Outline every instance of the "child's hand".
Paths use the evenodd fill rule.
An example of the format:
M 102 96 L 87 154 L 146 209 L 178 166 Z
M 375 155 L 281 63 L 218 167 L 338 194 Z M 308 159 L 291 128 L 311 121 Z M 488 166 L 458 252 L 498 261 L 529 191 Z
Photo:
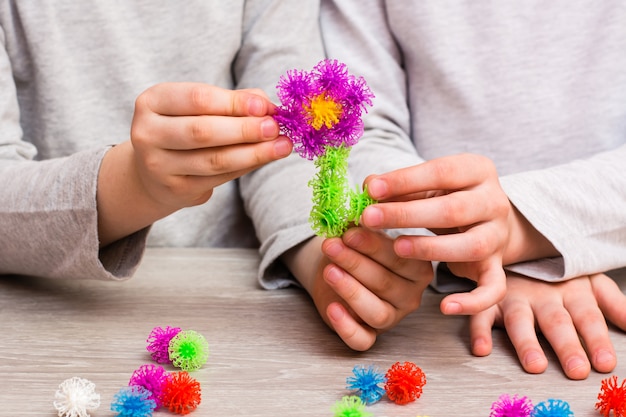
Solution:
M 131 129 L 131 139 L 110 149 L 103 158 L 99 174 L 97 195 L 99 240 L 102 246 L 135 232 L 182 208 L 202 204 L 210 198 L 215 187 L 240 176 L 268 162 L 288 156 L 292 149 L 291 140 L 279 134 L 279 127 L 272 117 L 275 107 L 261 91 L 234 91 L 199 83 L 163 83 L 149 88 L 137 98 Z
M 581 277 L 558 283 L 549 283 L 511 274 L 507 280 L 508 289 L 504 299 L 496 306 L 470 317 L 471 351 L 478 356 L 488 355 L 492 348 L 492 326 L 504 326 L 517 352 L 520 363 L 528 373 L 541 373 L 546 369 L 548 361 L 538 340 L 537 331 L 542 333 L 554 350 L 566 375 L 572 379 L 584 379 L 589 375 L 591 366 L 599 372 L 612 372 L 617 362 L 615 351 L 610 340 L 605 318 L 620 328 L 626 331 L 626 297 L 612 279 L 603 274 Z
M 288 155 L 291 151 L 291 143 L 286 137 L 279 137 L 279 127 L 272 117 L 275 107 L 261 91 L 234 91 L 203 84 L 183 83 L 158 84 L 147 90 L 138 97 L 131 129 L 131 140 L 134 149 L 138 173 L 147 192 L 158 203 L 178 208 L 200 204 L 208 200 L 214 188 L 271 161 Z
M 435 159 L 418 165 L 384 174 L 368 177 L 364 182 L 371 197 L 383 203 L 370 206 L 364 210 L 361 220 L 366 227 L 375 229 L 396 228 L 428 228 L 439 236 L 401 236 L 395 241 L 394 250 L 400 257 L 423 260 L 447 262 L 451 271 L 457 275 L 469 278 L 477 282 L 479 287 L 469 293 L 451 294 L 442 300 L 441 310 L 447 314 L 473 314 L 486 309 L 503 299 L 506 288 L 506 280 L 502 265 L 506 249 L 509 244 L 511 224 L 516 220 L 515 212 L 506 195 L 500 187 L 496 168 L 488 158 L 467 154 Z
M 367 350 L 374 344 L 377 335 L 392 328 L 404 317 L 419 307 L 423 292 L 433 278 L 432 263 L 398 257 L 393 250 L 393 241 L 385 235 L 358 227 L 349 229 L 342 238 L 327 239 L 322 245 L 322 250 L 331 262 L 321 271 L 322 277 L 318 273 L 316 290 L 311 294 L 321 315 L 349 347 L 356 350 Z

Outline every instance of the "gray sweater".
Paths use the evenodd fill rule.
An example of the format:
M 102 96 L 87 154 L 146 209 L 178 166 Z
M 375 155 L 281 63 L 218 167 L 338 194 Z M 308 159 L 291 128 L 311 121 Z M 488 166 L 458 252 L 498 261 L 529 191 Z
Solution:
M 108 146 L 128 139 L 135 98 L 145 89 L 159 82 L 184 81 L 203 82 L 227 88 L 263 88 L 273 99 L 278 78 L 290 68 L 310 68 L 324 57 L 318 25 L 319 1 L 283 0 L 191 0 L 180 3 L 166 0 L 100 1 L 0 1 L 0 8 L 0 275 L 9 273 L 68 278 L 124 279 L 131 276 L 141 259 L 146 244 L 157 246 L 237 246 L 262 248 L 263 260 L 259 274 L 270 287 L 287 283 L 287 273 L 275 260 L 286 250 L 312 236 L 307 220 L 311 196 L 306 184 L 312 174 L 311 164 L 295 154 L 244 178 L 218 187 L 210 201 L 202 206 L 181 210 L 149 228 L 98 251 L 96 193 L 98 167 Z
M 559 250 L 561 257 L 514 265 L 510 269 L 545 280 L 559 280 L 626 266 L 626 2 L 619 0 L 492 1 L 404 0 L 322 0 L 322 29 L 328 56 L 344 61 L 351 70 L 365 77 L 377 97 L 366 121 L 366 134 L 352 150 L 350 168 L 358 182 L 371 173 L 380 173 L 445 155 L 468 152 L 486 155 L 495 162 L 501 176 L 501 184 L 513 204 Z

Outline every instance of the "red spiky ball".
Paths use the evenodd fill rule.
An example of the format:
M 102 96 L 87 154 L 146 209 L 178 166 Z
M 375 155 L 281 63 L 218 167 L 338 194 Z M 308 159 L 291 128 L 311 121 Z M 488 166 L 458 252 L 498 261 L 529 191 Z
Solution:
M 426 383 L 426 378 L 424 373 L 418 366 L 411 362 L 404 362 L 403 364 L 397 362 L 390 367 L 385 376 L 386 379 L 385 388 L 388 398 L 398 404 L 405 404 L 414 401 L 421 396 L 423 387 Z
M 595 406 L 604 417 L 609 417 L 612 409 L 615 417 L 626 417 L 626 380 L 622 381 L 621 385 L 617 386 L 617 376 L 614 375 L 610 378 L 604 379 L 601 384 L 601 391 L 598 395 L 598 401 Z
M 173 372 L 168 375 L 167 381 L 164 385 L 162 393 L 162 400 L 163 406 L 167 408 L 172 412 L 184 415 L 189 413 L 197 408 L 201 401 L 201 392 L 200 383 L 189 375 L 185 370 L 178 372 Z

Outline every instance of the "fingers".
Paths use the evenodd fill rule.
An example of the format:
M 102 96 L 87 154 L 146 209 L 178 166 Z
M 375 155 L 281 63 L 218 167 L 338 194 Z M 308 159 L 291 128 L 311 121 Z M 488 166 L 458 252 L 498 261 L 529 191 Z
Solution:
M 380 175 L 368 177 L 365 182 L 369 193 L 374 199 L 383 200 L 410 194 L 432 190 L 448 190 L 464 188 L 469 184 L 479 182 L 486 174 L 495 171 L 493 163 L 486 157 L 470 154 L 462 154 L 439 158 L 417 165 Z
M 275 120 L 268 116 L 260 118 L 256 117 L 200 116 L 188 116 L 170 117 L 154 116 L 150 123 L 146 123 L 140 127 L 143 131 L 134 130 L 133 135 L 150 138 L 155 146 L 165 149 L 182 150 L 224 146 L 243 143 L 251 143 L 270 140 L 277 138 L 279 134 L 279 128 Z
M 358 351 L 364 351 L 370 348 L 374 343 L 376 339 L 376 331 L 373 329 L 358 323 L 340 303 L 332 303 L 328 305 L 326 313 L 331 326 L 342 340 L 351 348 Z
M 377 229 L 388 228 L 422 227 L 432 229 L 468 226 L 492 218 L 502 210 L 496 199 L 485 200 L 477 197 L 476 193 L 467 191 L 459 191 L 431 198 L 397 202 L 388 202 L 371 205 L 365 208 L 360 219 L 366 227 Z
M 170 175 L 177 176 L 189 176 L 208 177 L 226 174 L 235 178 L 249 171 L 269 162 L 288 156 L 292 149 L 292 142 L 287 138 L 282 136 L 274 141 L 252 144 L 244 144 L 225 147 L 200 149 L 184 151 L 156 150 L 146 156 L 146 165 L 155 172 L 166 172 Z
M 477 288 L 467 293 L 457 293 L 446 296 L 441 302 L 441 311 L 445 314 L 476 314 L 498 303 L 505 297 L 506 291 L 506 275 L 501 265 L 496 258 L 492 258 L 489 262 L 482 264 L 483 270 L 477 270 L 476 274 L 477 278 Z
M 555 301 L 536 306 L 535 313 L 538 325 L 544 335 L 554 350 L 566 375 L 571 379 L 578 380 L 586 378 L 589 374 L 591 366 L 586 354 L 580 342 L 580 340 L 570 313 L 561 303 Z
M 328 284 L 345 302 L 363 322 L 376 329 L 385 329 L 390 327 L 397 322 L 396 312 L 393 306 L 373 293 L 352 276 L 334 264 L 329 264 L 324 271 L 324 279 Z
M 535 317 L 529 300 L 523 297 L 519 297 L 514 295 L 505 301 L 502 308 L 503 312 L 503 324 L 518 356 L 519 361 L 526 372 L 536 374 L 544 372 L 548 365 L 548 361 L 538 339 L 535 329 Z
M 379 329 L 385 329 L 396 323 L 403 316 L 419 307 L 422 294 L 433 276 L 431 262 L 408 260 L 397 257 L 393 252 L 391 239 L 381 234 L 357 228 L 348 231 L 342 239 L 328 239 L 322 245 L 322 250 L 333 263 L 325 272 L 325 277 L 329 284 L 369 326 Z M 344 241 L 357 248 L 357 251 L 347 246 Z
M 353 227 L 346 231 L 342 238 L 342 240 L 346 246 L 363 255 L 372 262 L 372 265 L 376 265 L 382 266 L 395 275 L 405 278 L 410 281 L 415 282 L 421 282 L 424 288 L 425 288 L 432 278 L 432 263 L 410 258 L 399 257 L 394 250 L 394 240 L 385 234 L 360 227 Z M 365 280 L 373 274 L 362 274 Z M 357 269 L 348 271 L 358 273 Z M 372 285 L 379 281 L 374 279 Z
M 617 363 L 616 354 L 609 335 L 605 319 L 590 287 L 591 280 L 585 282 L 586 285 L 579 291 L 572 291 L 568 293 L 564 300 L 564 305 L 571 316 L 577 330 L 584 343 L 587 351 L 587 355 L 591 361 L 593 368 L 600 372 L 611 372 L 615 367 Z M 608 283 L 611 279 L 603 275 L 597 275 L 595 281 L 607 280 L 607 288 L 614 290 Z M 622 298 L 620 306 L 624 306 L 624 301 Z
M 497 226 L 492 223 L 484 223 L 476 226 L 462 233 L 434 236 L 404 235 L 397 238 L 394 244 L 394 250 L 400 257 L 445 262 L 474 262 L 484 260 L 498 250 L 501 243 L 496 230 Z
M 492 335 L 492 329 L 495 325 L 497 310 L 497 305 L 469 317 L 470 341 L 472 353 L 477 356 L 486 356 L 490 354 L 493 346 Z
M 597 274 L 590 277 L 593 291 L 600 309 L 601 309 L 607 320 L 626 332 L 626 295 L 620 289 L 616 282 L 609 277 L 603 274 Z
M 151 87 L 139 96 L 136 101 L 136 110 L 144 109 L 157 114 L 171 116 L 208 115 L 238 116 L 261 116 L 274 114 L 275 106 L 257 90 L 230 90 L 210 85 L 199 83 L 162 83 Z

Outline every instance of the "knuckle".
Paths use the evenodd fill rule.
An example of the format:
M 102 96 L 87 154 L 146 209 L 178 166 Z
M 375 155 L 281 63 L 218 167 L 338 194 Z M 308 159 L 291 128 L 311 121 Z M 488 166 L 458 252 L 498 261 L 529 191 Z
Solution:
M 442 223 L 448 225 L 458 225 L 458 219 L 463 217 L 463 206 L 456 203 L 453 198 L 443 198 L 440 203 L 440 210 L 438 215 Z
M 204 85 L 199 84 L 191 87 L 189 91 L 189 99 L 193 107 L 199 109 L 205 109 L 209 108 L 210 100 L 210 95 Z
M 258 137 L 260 137 L 260 127 L 250 119 L 245 119 L 240 123 L 240 135 L 243 141 L 248 141 Z
M 189 124 L 189 134 L 190 138 L 196 146 L 204 142 L 213 136 L 213 131 L 210 124 L 206 122 L 204 118 L 198 117 L 194 117 Z
M 512 306 L 506 310 L 506 314 L 503 315 L 503 321 L 505 328 L 511 328 L 519 323 L 524 321 L 526 315 L 520 306 Z
M 395 319 L 395 315 L 392 308 L 382 308 L 384 309 L 379 309 L 378 313 L 371 317 L 368 324 L 372 327 L 378 329 L 386 329 L 392 326 Z
M 571 316 L 564 310 L 560 310 L 552 312 L 549 316 L 550 325 L 556 328 L 556 327 L 571 326 L 572 322 Z
M 148 89 L 139 94 L 135 100 L 135 110 L 139 110 L 140 111 L 146 109 L 150 109 L 150 103 L 151 91 L 152 90 Z
M 490 237 L 481 234 L 473 238 L 471 246 L 468 248 L 469 254 L 469 258 L 473 260 L 481 260 L 485 259 L 492 254 L 492 247 Z
M 223 152 L 217 151 L 212 151 L 208 153 L 206 161 L 207 165 L 207 170 L 212 173 L 223 173 L 227 172 L 229 167 L 229 163 L 226 156 Z

